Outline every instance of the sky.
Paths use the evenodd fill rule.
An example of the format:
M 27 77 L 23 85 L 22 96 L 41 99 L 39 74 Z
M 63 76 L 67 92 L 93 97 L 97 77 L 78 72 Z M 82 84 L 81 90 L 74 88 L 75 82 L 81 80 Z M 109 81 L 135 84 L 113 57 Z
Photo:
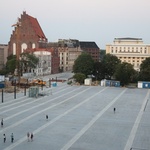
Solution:
M 56 42 L 60 39 L 76 39 L 82 41 L 94 41 L 98 45 L 100 49 L 105 49 L 106 44 L 110 44 L 113 43 L 114 38 L 132 37 L 135 38 L 142 38 L 145 44 L 150 44 L 150 0 L 0 0 L 1 4 L 0 5 L 0 44 L 8 44 L 10 37 L 12 33 L 13 29 L 11 25 L 17 22 L 17 18 L 20 17 L 24 10 L 29 15 L 37 19 L 45 35 L 48 39 L 48 42 Z

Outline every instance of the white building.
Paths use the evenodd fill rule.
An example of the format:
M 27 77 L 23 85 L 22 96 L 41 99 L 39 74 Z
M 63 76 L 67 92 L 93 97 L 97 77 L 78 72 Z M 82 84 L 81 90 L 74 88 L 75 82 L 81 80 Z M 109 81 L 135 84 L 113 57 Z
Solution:
M 106 54 L 109 54 L 107 53 L 117 56 L 121 61 L 122 62 L 126 62 L 132 64 L 135 70 L 139 71 L 140 70 L 140 66 L 143 60 L 144 60 L 148 57 L 150 57 L 150 44 L 144 44 L 141 38 L 115 38 L 112 44 L 107 44 L 106 47 Z
M 42 75 L 47 75 L 51 74 L 51 52 L 45 51 L 36 51 L 35 50 L 34 55 L 39 58 L 39 62 L 37 67 L 38 68 L 34 69 L 34 72 L 37 76 Z

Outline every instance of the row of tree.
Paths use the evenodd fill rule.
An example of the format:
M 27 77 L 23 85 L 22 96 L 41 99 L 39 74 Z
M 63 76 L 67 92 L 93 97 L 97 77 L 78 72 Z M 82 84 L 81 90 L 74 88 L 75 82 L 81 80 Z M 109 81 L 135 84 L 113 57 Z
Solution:
M 140 67 L 140 72 L 134 70 L 133 65 L 130 64 L 125 62 L 121 62 L 116 56 L 109 54 L 104 55 L 103 60 L 102 58 L 101 62 L 94 62 L 94 61 L 90 55 L 86 53 L 82 53 L 76 60 L 73 67 L 73 71 L 75 74 L 74 78 L 78 81 L 78 82 L 83 83 L 84 79 L 90 75 L 92 75 L 96 81 L 97 80 L 108 79 L 108 80 L 112 79 L 120 81 L 120 82 L 122 86 L 126 85 L 130 83 L 137 83 L 138 80 L 143 81 L 150 81 L 150 57 L 145 59 L 142 63 Z

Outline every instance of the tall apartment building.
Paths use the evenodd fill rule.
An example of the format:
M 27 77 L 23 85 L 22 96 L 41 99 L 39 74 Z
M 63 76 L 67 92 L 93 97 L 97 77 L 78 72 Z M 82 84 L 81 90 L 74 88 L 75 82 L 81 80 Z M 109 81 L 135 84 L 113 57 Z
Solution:
M 4 44 L 0 44 L 0 70 L 3 68 L 7 61 L 8 51 L 8 45 Z
M 60 59 L 60 70 L 63 71 L 72 71 L 74 63 L 77 58 L 82 52 L 81 48 L 80 50 L 79 42 L 78 40 L 70 39 L 69 40 L 63 39 L 59 39 L 58 42 L 58 48 Z
M 117 56 L 121 61 L 122 62 L 126 62 L 132 64 L 135 70 L 140 71 L 140 66 L 143 60 L 144 60 L 148 57 L 150 57 L 150 44 L 144 44 L 142 38 L 115 38 L 112 44 L 107 44 L 106 47 L 106 54 L 108 53 Z

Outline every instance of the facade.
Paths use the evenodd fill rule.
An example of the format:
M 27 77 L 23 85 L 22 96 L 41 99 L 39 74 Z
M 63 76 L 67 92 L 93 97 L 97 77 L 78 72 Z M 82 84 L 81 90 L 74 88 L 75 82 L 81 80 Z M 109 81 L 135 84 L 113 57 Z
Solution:
M 26 49 L 29 48 L 39 48 L 39 45 L 42 43 L 47 43 L 47 39 L 40 26 L 36 18 L 32 17 L 25 13 L 27 12 L 23 12 L 23 14 L 22 14 L 20 19 L 19 17 L 17 24 L 13 25 L 12 26 L 16 27 L 11 35 L 9 44 L 8 55 L 12 54 L 15 55 L 17 54 L 17 50 L 19 55 L 21 53 Z
M 95 42 L 92 42 L 80 41 L 80 49 L 85 52 L 89 53 L 91 55 L 95 62 L 99 62 L 100 60 L 100 49 Z
M 8 45 L 4 44 L 0 44 L 0 70 L 3 68 L 7 61 L 8 51 Z
M 115 38 L 112 44 L 107 44 L 106 47 L 106 54 L 109 54 L 107 53 L 117 56 L 121 61 L 122 62 L 126 62 L 132 64 L 135 70 L 140 71 L 140 65 L 144 59 L 145 60 L 148 57 L 150 57 L 150 44 L 144 44 L 142 39 L 140 38 Z
M 60 71 L 71 71 L 73 70 L 73 66 L 75 61 L 77 58 L 82 52 L 79 46 L 79 42 L 78 40 L 68 39 L 70 40 L 63 39 L 59 39 L 58 43 L 58 47 L 60 59 Z
M 38 56 L 40 61 L 37 69 L 31 71 L 36 71 L 34 72 L 38 75 L 41 75 L 53 73 L 58 73 L 59 71 L 59 62 L 58 49 L 56 48 L 47 48 L 47 41 L 48 41 L 37 20 L 37 19 L 23 12 L 23 13 L 21 16 L 21 18 L 19 18 L 17 24 L 13 25 L 15 28 L 12 34 L 11 35 L 10 40 L 8 46 L 8 55 L 12 55 L 10 54 L 16 55 L 19 60 L 19 58 L 21 53 L 26 52 L 35 53 L 36 56 Z M 43 59 L 47 59 L 45 60 L 43 62 Z M 50 61 L 51 59 L 51 63 Z
M 42 74 L 42 76 L 52 74 L 59 73 L 59 62 L 58 49 L 54 48 L 38 48 L 34 49 L 26 49 L 25 52 L 32 53 L 37 57 L 39 58 L 39 62 L 36 68 L 31 70 L 31 73 L 33 73 L 37 76 L 41 76 Z

